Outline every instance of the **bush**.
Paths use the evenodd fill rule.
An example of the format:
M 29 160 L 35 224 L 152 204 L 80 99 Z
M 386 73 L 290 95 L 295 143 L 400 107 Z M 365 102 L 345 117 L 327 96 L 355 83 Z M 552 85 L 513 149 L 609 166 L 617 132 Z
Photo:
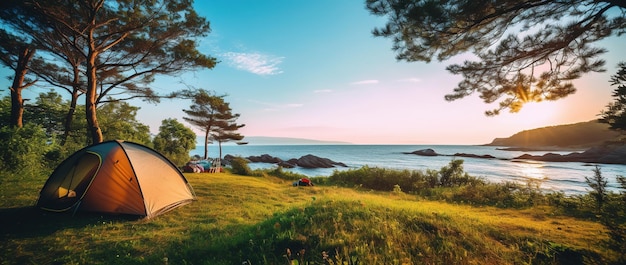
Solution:
M 626 263 L 626 186 L 626 179 L 622 176 L 617 176 L 617 181 L 620 185 L 622 190 L 618 193 L 607 191 L 607 179 L 603 177 L 600 168 L 596 165 L 594 169 L 594 178 L 585 177 L 587 183 L 593 190 L 589 192 L 589 196 L 593 197 L 595 202 L 597 215 L 600 219 L 600 222 L 607 228 L 609 236 L 608 247 L 617 254 L 614 261 L 617 265 Z
M 74 141 L 67 141 L 64 145 L 56 144 L 52 144 L 49 149 L 44 156 L 48 168 L 53 169 L 55 168 L 62 162 L 77 151 L 85 147 L 85 145 Z
M 329 177 L 330 181 L 338 185 L 349 186 L 356 186 L 367 189 L 382 191 L 392 191 L 395 185 L 399 185 L 401 187 L 407 187 L 406 192 L 415 190 L 414 184 L 424 177 L 422 171 L 397 170 L 364 166 L 358 169 L 342 171 L 336 171 Z
M 253 174 L 253 170 L 249 167 L 248 162 L 245 158 L 237 156 L 232 159 L 231 164 L 231 170 L 233 174 L 241 175 L 246 176 L 252 176 Z
M 396 184 L 400 186 L 404 192 L 420 194 L 426 190 L 441 187 L 457 187 L 471 185 L 484 184 L 483 180 L 465 173 L 462 166 L 464 160 L 452 160 L 449 165 L 442 168 L 438 171 L 434 170 L 426 170 L 426 172 L 415 170 L 397 170 L 381 168 L 371 168 L 367 166 L 354 170 L 340 171 L 336 171 L 330 176 L 330 180 L 339 185 L 350 186 L 352 185 L 368 189 L 383 191 L 392 191 Z
M 519 186 L 518 184 L 511 182 L 505 182 L 503 183 L 485 183 L 481 185 L 467 185 L 460 188 L 452 195 L 451 200 L 459 202 L 466 202 L 471 204 L 501 207 L 520 207 L 516 203 L 515 191 Z
M 273 169 L 270 169 L 264 170 L 265 173 L 272 176 L 287 180 L 297 180 L 303 178 L 307 178 L 307 176 L 302 174 L 292 172 L 283 170 L 283 168 L 279 166 Z
M 463 160 L 453 160 L 447 165 L 438 170 L 414 171 L 364 167 L 358 169 L 343 171 L 336 171 L 328 178 L 329 182 L 339 185 L 381 191 L 395 191 L 399 186 L 403 193 L 418 195 L 433 200 L 442 200 L 479 205 L 520 208 L 549 203 L 548 197 L 540 191 L 540 181 L 530 180 L 524 185 L 512 182 L 496 183 L 487 183 L 481 178 L 471 176 L 463 170 Z
M 42 127 L 28 123 L 21 128 L 14 128 L 7 126 L 0 128 L 0 155 L 0 171 L 5 172 L 9 172 L 19 174 L 41 174 L 41 172 L 50 172 L 47 167 L 47 164 L 44 158 L 46 153 L 51 149 L 51 145 L 48 143 L 48 139 Z
M 607 182 L 606 178 L 602 176 L 600 168 L 596 165 L 593 171 L 595 176 L 591 178 L 585 177 L 586 182 L 592 189 L 589 194 L 595 199 L 596 205 L 596 210 L 598 215 L 602 215 L 603 207 L 607 200 Z

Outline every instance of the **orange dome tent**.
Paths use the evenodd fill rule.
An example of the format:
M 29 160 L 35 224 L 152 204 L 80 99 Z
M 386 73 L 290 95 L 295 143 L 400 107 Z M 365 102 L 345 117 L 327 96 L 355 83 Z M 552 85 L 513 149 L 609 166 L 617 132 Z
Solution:
M 72 155 L 60 164 L 54 171 L 41 190 L 37 206 L 46 210 L 60 212 L 68 210 L 137 215 L 151 218 L 175 208 L 195 200 L 195 195 L 191 187 L 185 178 L 172 162 L 156 151 L 140 144 L 116 140 L 104 142 L 83 148 Z

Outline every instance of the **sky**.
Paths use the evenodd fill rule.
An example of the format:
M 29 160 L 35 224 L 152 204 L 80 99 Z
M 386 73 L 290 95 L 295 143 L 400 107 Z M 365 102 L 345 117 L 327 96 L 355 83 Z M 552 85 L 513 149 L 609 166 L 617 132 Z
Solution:
M 328 0 L 308 1 L 274 0 L 270 1 L 216 0 L 198 0 L 195 4 L 197 12 L 209 20 L 212 31 L 206 38 L 199 40 L 199 50 L 220 60 L 214 69 L 191 72 L 178 76 L 159 77 L 152 86 L 157 92 L 167 92 L 188 87 L 202 88 L 226 95 L 225 100 L 230 103 L 233 112 L 241 115 L 237 122 L 246 125 L 239 131 L 244 135 L 301 138 L 330 141 L 340 141 L 358 144 L 487 144 L 497 137 L 507 137 L 524 130 L 548 126 L 588 121 L 597 118 L 599 114 L 612 99 L 609 78 L 615 74 L 617 62 L 626 59 L 626 49 L 618 45 L 625 40 L 614 37 L 595 44 L 610 51 L 601 57 L 606 61 L 606 72 L 588 74 L 573 83 L 579 91 L 559 101 L 527 104 L 518 114 L 505 112 L 495 117 L 487 117 L 483 113 L 497 106 L 483 103 L 476 95 L 451 102 L 444 101 L 444 95 L 451 93 L 462 78 L 445 71 L 446 66 L 472 58 L 470 54 L 459 55 L 447 61 L 427 63 L 396 61 L 391 39 L 372 36 L 371 30 L 386 24 L 384 18 L 371 15 L 365 7 L 364 1 L 351 0 L 341 1 Z M 192 102 L 183 100 L 164 100 L 157 105 L 136 101 L 130 103 L 141 107 L 136 118 L 150 127 L 152 133 L 157 133 L 162 120 L 174 117 L 201 135 L 201 131 L 184 122 L 182 109 L 188 109 Z M 0 75 L 7 76 L 12 73 L 5 68 L 1 68 Z

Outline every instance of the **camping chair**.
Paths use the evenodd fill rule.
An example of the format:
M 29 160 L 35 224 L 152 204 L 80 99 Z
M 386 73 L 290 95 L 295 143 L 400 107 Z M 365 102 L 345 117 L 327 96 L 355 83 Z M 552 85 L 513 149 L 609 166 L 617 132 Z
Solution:
M 217 158 L 212 161 L 212 165 L 207 172 L 210 173 L 218 173 L 222 172 L 221 165 L 221 159 L 219 158 Z

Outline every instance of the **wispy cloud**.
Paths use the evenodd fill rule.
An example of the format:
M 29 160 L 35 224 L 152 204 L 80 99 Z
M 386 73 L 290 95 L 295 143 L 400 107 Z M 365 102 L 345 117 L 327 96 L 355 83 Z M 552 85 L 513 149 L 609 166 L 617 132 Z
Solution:
M 375 84 L 379 83 L 379 80 L 375 80 L 371 79 L 373 80 L 363 80 L 350 83 L 352 85 L 360 85 Z
M 397 82 L 401 82 L 418 83 L 422 81 L 422 80 L 418 78 L 407 78 L 403 79 L 396 80 Z
M 279 74 L 284 72 L 278 66 L 283 62 L 284 57 L 275 56 L 256 52 L 252 53 L 232 52 L 222 53 L 222 57 L 226 60 L 227 64 L 238 69 L 250 72 L 254 74 L 265 76 L 268 75 L 274 75 Z
M 322 89 L 318 90 L 314 90 L 313 92 L 316 93 L 329 93 L 333 91 L 334 90 L 328 89 Z
M 278 104 L 265 102 L 254 100 L 250 100 L 250 102 L 265 106 L 267 107 L 262 109 L 265 111 L 277 111 L 283 109 L 294 108 L 298 108 L 304 106 L 304 104 L 298 103 L 294 103 Z

